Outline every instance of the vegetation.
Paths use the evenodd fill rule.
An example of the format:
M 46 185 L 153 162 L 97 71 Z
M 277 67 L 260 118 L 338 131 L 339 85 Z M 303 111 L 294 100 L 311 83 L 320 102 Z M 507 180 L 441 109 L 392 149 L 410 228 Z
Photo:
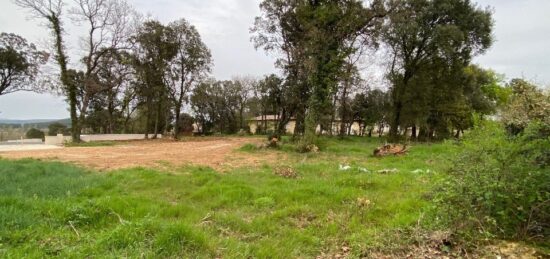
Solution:
M 99 174 L 68 165 L 27 160 L 19 161 L 0 160 L 0 227 L 1 257 L 84 256 L 167 256 L 211 257 L 219 255 L 226 257 L 295 257 L 299 256 L 312 257 L 322 253 L 333 254 L 339 253 L 343 246 L 350 247 L 352 254 L 356 256 L 380 249 L 396 249 L 411 242 L 410 237 L 399 234 L 402 230 L 414 228 L 420 216 L 429 208 L 430 200 L 422 197 L 429 192 L 433 181 L 448 165 L 448 159 L 454 148 L 442 144 L 417 146 L 409 156 L 377 159 L 364 154 L 380 144 L 378 139 L 351 138 L 341 141 L 326 139 L 327 151 L 316 155 L 306 154 L 290 157 L 284 164 L 296 172 L 298 178 L 285 178 L 277 174 L 280 169 L 279 165 L 266 165 L 256 168 L 238 168 L 222 174 L 208 168 L 195 167 L 173 168 L 168 172 L 142 168 L 122 170 Z M 383 174 L 377 170 L 398 168 L 399 173 Z M 351 165 L 351 170 L 340 170 L 340 164 Z
M 534 124 L 518 137 L 510 138 L 502 126 L 491 123 L 485 123 L 469 133 L 465 141 L 461 143 L 461 154 L 457 157 L 449 174 L 438 193 L 441 215 L 445 215 L 446 219 L 451 220 L 454 232 L 462 235 L 467 241 L 474 242 L 482 238 L 490 238 L 526 240 L 532 239 L 541 241 L 547 239 L 549 234 L 550 189 L 548 185 L 550 181 L 549 160 L 548 151 L 550 147 L 548 125 Z
M 70 4 L 63 0 L 13 0 L 50 28 L 59 74 L 42 74 L 40 68 L 49 56 L 16 34 L 0 33 L 0 95 L 20 90 L 37 90 L 46 85 L 67 98 L 71 117 L 70 129 L 74 147 L 109 146 L 116 142 L 79 143 L 81 133 L 144 133 L 148 139 L 163 134 L 179 139 L 181 134 L 247 134 L 246 119 L 258 116 L 264 120 L 257 133 L 267 134 L 271 142 L 264 146 L 247 145 L 236 151 L 264 155 L 276 152 L 287 158 L 257 167 L 234 168 L 223 174 L 202 166 L 161 169 L 135 168 L 99 174 L 69 165 L 28 160 L 0 162 L 0 257 L 247 257 L 363 257 L 378 252 L 407 258 L 406 252 L 425 243 L 426 236 L 438 230 L 450 234 L 436 246 L 442 252 L 465 256 L 463 248 L 482 247 L 490 240 L 524 241 L 539 245 L 548 243 L 550 215 L 550 95 L 532 83 L 518 78 L 504 83 L 504 76 L 471 63 L 473 58 L 486 52 L 492 44 L 493 14 L 469 0 L 327 0 L 305 1 L 263 0 L 251 31 L 254 45 L 275 56 L 279 73 L 258 78 L 237 76 L 230 80 L 211 78 L 212 56 L 196 28 L 183 18 L 165 25 L 156 19 L 145 19 L 123 0 L 77 0 Z M 64 42 L 64 20 L 69 17 L 81 23 L 86 34 L 79 66 L 71 68 Z M 386 91 L 361 76 L 359 61 L 373 64 L 366 52 L 387 51 Z M 375 158 L 369 154 L 388 140 L 414 146 L 407 155 Z M 49 135 L 67 132 L 67 125 L 50 124 Z M 294 136 L 283 136 L 291 119 L 295 122 Z M 44 137 L 42 130 L 31 128 L 26 137 Z M 10 127 L 8 138 L 24 132 L 28 127 L 20 126 L 17 132 Z M 359 124 L 358 137 L 350 137 L 354 123 Z M 383 137 L 385 127 L 390 127 L 389 138 Z M 275 121 L 273 130 L 266 120 Z M 337 139 L 320 135 L 339 135 Z
M 41 87 L 36 82 L 40 66 L 47 62 L 49 57 L 48 53 L 38 50 L 34 44 L 29 44 L 23 37 L 10 33 L 0 33 L 0 95 L 3 95 L 23 90 L 37 90 Z
M 491 238 L 548 241 L 550 216 L 550 188 L 548 184 L 550 180 L 550 122 L 547 117 L 550 113 L 548 102 L 549 95 L 542 92 L 524 81 L 516 80 L 513 84 L 513 94 L 508 105 L 503 114 L 504 124 L 493 122 L 480 122 L 476 129 L 468 133 L 467 137 L 461 144 L 462 154 L 456 158 L 449 175 L 442 185 L 439 195 L 439 202 L 447 218 L 454 226 L 456 232 L 462 234 L 469 240 L 479 239 L 478 235 Z
M 64 134 L 67 130 L 67 126 L 59 122 L 55 122 L 48 125 L 48 136 L 55 136 L 58 134 Z
M 25 135 L 27 137 L 25 138 L 34 139 L 44 139 L 45 135 L 45 133 L 44 132 L 34 128 L 32 128 L 28 130 Z

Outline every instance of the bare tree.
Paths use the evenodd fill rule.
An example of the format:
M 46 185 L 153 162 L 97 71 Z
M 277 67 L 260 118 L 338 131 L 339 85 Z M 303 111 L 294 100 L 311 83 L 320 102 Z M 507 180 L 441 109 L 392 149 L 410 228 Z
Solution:
M 82 61 L 85 65 L 84 80 L 82 87 L 79 107 L 80 111 L 80 123 L 84 122 L 89 106 L 95 95 L 105 90 L 105 86 L 99 83 L 97 77 L 101 60 L 107 55 L 116 51 L 129 48 L 129 40 L 132 22 L 131 21 L 136 15 L 132 8 L 125 1 L 115 0 L 74 0 L 76 5 L 71 11 L 74 21 L 83 22 L 87 24 L 87 34 L 83 39 L 86 53 Z
M 14 0 L 15 4 L 28 10 L 32 14 L 34 18 L 45 20 L 48 28 L 51 30 L 56 53 L 55 57 L 60 69 L 60 79 L 69 102 L 72 128 L 72 138 L 73 142 L 80 142 L 80 132 L 77 114 L 77 90 L 75 84 L 71 84 L 67 69 L 68 58 L 65 51 L 63 36 L 63 24 L 61 19 L 64 3 L 62 0 Z

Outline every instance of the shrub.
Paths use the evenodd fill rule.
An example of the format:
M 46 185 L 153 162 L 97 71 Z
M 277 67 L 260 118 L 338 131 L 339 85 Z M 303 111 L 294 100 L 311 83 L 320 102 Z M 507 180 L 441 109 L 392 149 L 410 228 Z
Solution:
M 48 135 L 51 136 L 55 136 L 58 134 L 65 134 L 67 131 L 67 126 L 61 123 L 57 122 L 53 123 L 48 126 Z
M 466 238 L 477 238 L 479 233 L 489 238 L 519 239 L 534 238 L 547 239 L 549 234 L 550 213 L 550 125 L 538 122 L 531 122 L 524 132 L 517 136 L 509 136 L 503 127 L 493 122 L 485 122 L 468 134 L 462 144 L 465 151 L 458 155 L 454 161 L 450 174 L 446 177 L 436 195 L 436 200 L 440 214 L 454 229 L 457 233 Z
M 37 129 L 33 128 L 30 128 L 26 133 L 26 138 L 31 139 L 44 139 L 45 133 Z

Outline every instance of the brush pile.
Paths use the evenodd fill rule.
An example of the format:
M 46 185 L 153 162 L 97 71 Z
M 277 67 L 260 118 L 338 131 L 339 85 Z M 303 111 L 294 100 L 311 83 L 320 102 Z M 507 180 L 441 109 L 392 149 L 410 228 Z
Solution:
M 386 145 L 379 147 L 374 150 L 373 155 L 376 157 L 382 157 L 392 155 L 403 155 L 407 153 L 409 149 L 408 150 L 407 145 L 391 144 L 386 144 Z

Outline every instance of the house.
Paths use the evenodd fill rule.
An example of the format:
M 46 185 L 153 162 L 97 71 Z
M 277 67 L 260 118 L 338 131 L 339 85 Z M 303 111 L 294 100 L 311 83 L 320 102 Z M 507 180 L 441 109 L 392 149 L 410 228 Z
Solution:
M 248 120 L 248 125 L 251 133 L 254 134 L 264 131 L 262 129 L 265 127 L 267 131 L 274 131 L 279 119 L 279 115 L 265 115 L 263 116 L 258 116 Z M 360 135 L 364 127 L 361 121 L 354 121 L 349 129 L 349 135 Z M 292 117 L 285 127 L 287 134 L 293 134 L 296 124 L 296 120 Z M 336 133 L 340 131 L 341 120 L 337 119 L 332 123 L 332 132 Z M 330 131 L 326 129 L 323 129 L 322 134 L 328 134 Z M 317 133 L 321 133 L 321 127 L 319 124 L 317 127 Z

